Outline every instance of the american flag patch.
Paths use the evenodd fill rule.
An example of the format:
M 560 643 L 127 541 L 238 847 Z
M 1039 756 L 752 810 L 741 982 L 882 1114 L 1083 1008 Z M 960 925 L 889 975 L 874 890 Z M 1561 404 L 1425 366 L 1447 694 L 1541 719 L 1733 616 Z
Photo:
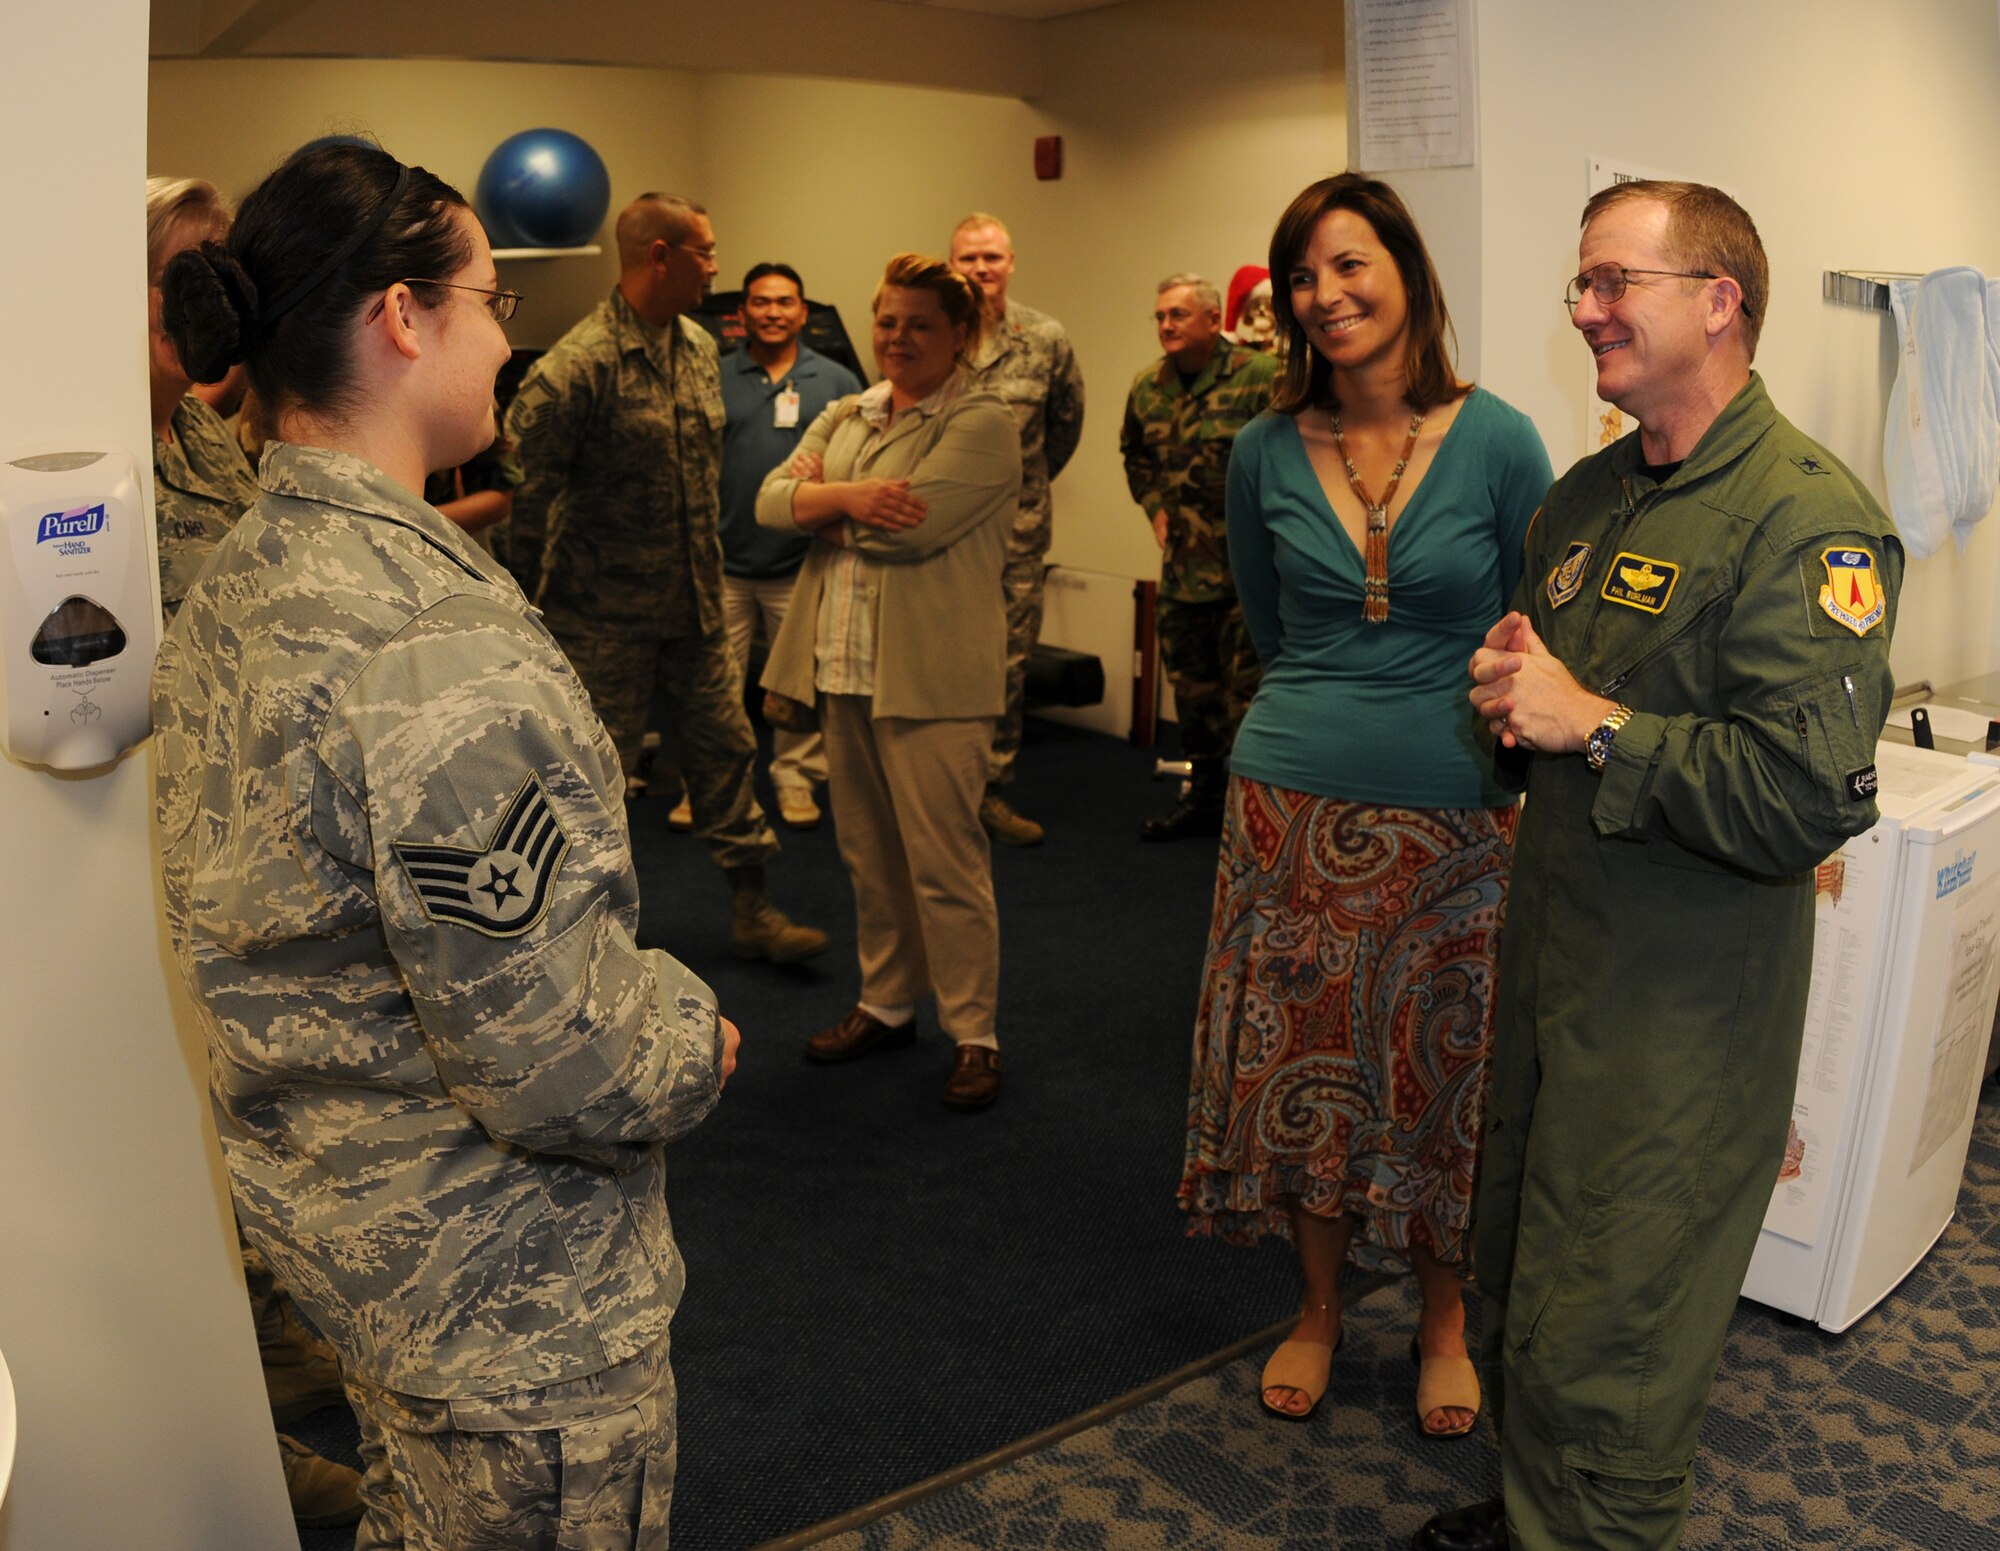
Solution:
M 477 850 L 449 845 L 394 841 L 393 846 L 428 918 L 436 922 L 462 925 L 492 937 L 515 937 L 532 929 L 546 915 L 557 873 L 571 844 L 558 823 L 540 778 L 532 773 L 524 780 L 484 846 Z

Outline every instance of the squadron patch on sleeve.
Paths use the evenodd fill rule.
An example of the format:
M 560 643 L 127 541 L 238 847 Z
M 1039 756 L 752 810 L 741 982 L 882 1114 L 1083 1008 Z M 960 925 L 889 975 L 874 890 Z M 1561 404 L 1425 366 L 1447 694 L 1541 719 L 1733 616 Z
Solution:
M 494 938 L 521 936 L 539 923 L 548 910 L 557 874 L 571 844 L 559 824 L 539 777 L 531 773 L 523 782 L 481 849 L 397 840 L 392 844 L 428 918 L 437 923 L 465 926 Z
M 1825 614 L 1857 636 L 1863 636 L 1886 616 L 1886 600 L 1876 574 L 1874 557 L 1868 550 L 1856 547 L 1837 547 L 1824 550 L 1820 557 L 1827 573 L 1827 582 L 1818 593 L 1818 605 Z
M 1546 591 L 1552 608 L 1558 608 L 1575 598 L 1582 589 L 1584 572 L 1587 567 L 1593 546 L 1585 542 L 1573 542 L 1560 564 L 1551 571 L 1546 584 Z
M 1629 552 L 1619 552 L 1612 561 L 1610 571 L 1600 591 L 1602 598 L 1658 615 L 1666 609 L 1678 580 L 1680 566 L 1674 563 L 1645 557 Z

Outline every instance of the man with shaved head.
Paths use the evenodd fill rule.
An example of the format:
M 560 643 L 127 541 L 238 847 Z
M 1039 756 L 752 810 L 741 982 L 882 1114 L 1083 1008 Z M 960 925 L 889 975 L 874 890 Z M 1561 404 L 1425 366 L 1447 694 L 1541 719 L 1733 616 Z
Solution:
M 704 207 L 681 196 L 648 192 L 622 211 L 615 228 L 621 275 L 610 297 L 555 344 L 531 369 L 506 418 L 525 476 L 514 498 L 508 562 L 571 661 L 617 746 L 628 782 L 637 768 L 649 708 L 659 699 L 681 764 L 697 835 L 706 841 L 732 888 L 732 951 L 739 957 L 791 964 L 825 950 L 825 933 L 790 921 L 767 895 L 764 866 L 778 844 L 752 789 L 756 741 L 743 704 L 742 677 L 724 628 L 718 520 L 723 410 L 716 345 L 687 315 L 702 302 L 717 271 L 715 235 Z
M 1034 845 L 1043 838 L 1043 826 L 1017 813 L 1002 794 L 1013 778 L 1021 737 L 1027 661 L 1039 635 L 1046 559 L 1052 536 L 1051 484 L 1079 445 L 1084 407 L 1083 378 L 1062 325 L 1053 318 L 1012 301 L 1007 294 L 1016 263 L 1011 237 L 999 218 L 983 211 L 966 216 L 954 230 L 950 246 L 950 265 L 981 288 L 988 322 L 970 371 L 974 384 L 1002 396 L 1013 412 L 1021 433 L 1022 471 L 1020 502 L 1009 537 L 1003 582 L 1008 620 L 1007 707 L 996 723 L 981 820 L 993 838 L 1010 845 Z

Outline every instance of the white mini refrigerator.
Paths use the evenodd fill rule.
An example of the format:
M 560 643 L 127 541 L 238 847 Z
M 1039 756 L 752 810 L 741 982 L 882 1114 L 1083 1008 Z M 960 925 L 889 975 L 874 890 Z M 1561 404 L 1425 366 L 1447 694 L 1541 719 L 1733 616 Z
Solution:
M 1877 747 L 1881 820 L 1818 869 L 1813 973 L 1789 1145 L 1743 1291 L 1743 1295 L 1839 1333 L 1887 1295 L 1933 1246 L 1953 1216 L 1973 1129 L 1982 1060 L 2000 992 L 2000 768 L 1885 741 Z

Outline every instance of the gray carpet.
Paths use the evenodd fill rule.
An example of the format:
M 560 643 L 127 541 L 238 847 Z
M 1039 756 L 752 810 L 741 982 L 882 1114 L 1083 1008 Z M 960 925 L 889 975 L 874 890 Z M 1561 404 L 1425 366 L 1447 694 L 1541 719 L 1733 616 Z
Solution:
M 1470 1439 L 1441 1445 L 1417 1436 L 1407 1345 L 1415 1314 L 1414 1287 L 1403 1281 L 1366 1294 L 1353 1304 L 1333 1386 L 1317 1417 L 1302 1426 L 1263 1417 L 1255 1405 L 1262 1350 L 1043 1448 L 847 1529 L 838 1520 L 813 1542 L 822 1551 L 1026 1551 L 1336 1551 L 1401 1547 L 1430 1513 L 1497 1492 L 1497 1448 L 1486 1421 Z M 1986 1090 L 1958 1215 L 1935 1252 L 1882 1305 L 1844 1335 L 1833 1337 L 1744 1302 L 1736 1313 L 1706 1423 L 1687 1548 L 1826 1546 L 1851 1551 L 1991 1551 L 2000 1544 L 2000 1143 L 2000 1098 Z

